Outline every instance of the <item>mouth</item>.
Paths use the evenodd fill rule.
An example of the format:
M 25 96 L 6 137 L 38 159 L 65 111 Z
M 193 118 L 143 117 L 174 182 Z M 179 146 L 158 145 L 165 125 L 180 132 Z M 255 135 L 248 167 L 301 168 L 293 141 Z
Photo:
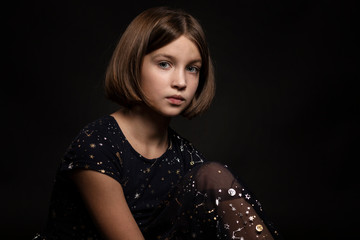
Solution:
M 174 95 L 172 96 L 166 97 L 166 98 L 171 104 L 176 105 L 181 105 L 185 100 L 182 96 L 178 95 Z

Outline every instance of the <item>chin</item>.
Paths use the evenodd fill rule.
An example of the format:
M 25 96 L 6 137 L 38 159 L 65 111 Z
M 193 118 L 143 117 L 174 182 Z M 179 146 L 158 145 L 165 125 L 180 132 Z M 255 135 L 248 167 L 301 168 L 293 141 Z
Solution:
M 173 109 L 169 109 L 163 110 L 158 111 L 160 114 L 166 117 L 175 117 L 181 115 L 184 109 L 183 108 L 179 109 L 181 108 L 177 108 Z
M 162 113 L 163 116 L 173 118 L 171 117 L 175 117 L 181 115 L 182 111 L 180 112 L 178 112 L 174 113 L 176 112 L 168 113 Z

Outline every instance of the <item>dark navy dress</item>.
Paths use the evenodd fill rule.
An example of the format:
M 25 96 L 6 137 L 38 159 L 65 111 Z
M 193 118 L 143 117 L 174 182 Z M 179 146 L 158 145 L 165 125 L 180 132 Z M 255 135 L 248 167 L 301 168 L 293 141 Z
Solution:
M 147 240 L 156 239 L 274 239 L 279 235 L 269 222 L 265 221 L 260 203 L 253 197 L 225 166 L 218 163 L 209 162 L 193 147 L 191 143 L 169 128 L 169 147 L 161 157 L 154 159 L 147 159 L 135 151 L 126 139 L 116 121 L 112 116 L 105 116 L 85 126 L 73 141 L 64 155 L 57 174 L 51 200 L 47 225 L 42 234 L 38 234 L 34 239 L 65 239 L 90 240 L 103 239 L 97 228 L 94 224 L 75 185 L 68 176 L 75 169 L 93 170 L 110 176 L 121 184 L 128 205 L 140 229 Z

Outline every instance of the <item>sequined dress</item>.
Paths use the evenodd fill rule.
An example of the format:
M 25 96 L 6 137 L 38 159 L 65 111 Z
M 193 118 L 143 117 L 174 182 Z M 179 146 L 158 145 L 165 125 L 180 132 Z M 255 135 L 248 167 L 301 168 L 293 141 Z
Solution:
M 115 119 L 111 116 L 107 115 L 89 124 L 80 131 L 65 153 L 57 173 L 50 204 L 48 221 L 45 230 L 34 239 L 90 239 L 94 240 L 102 238 L 85 207 L 78 190 L 67 174 L 76 169 L 85 169 L 97 171 L 113 178 L 121 184 L 128 205 L 146 240 L 159 239 L 172 239 L 176 240 L 197 239 L 275 239 L 279 236 L 272 224 L 265 220 L 260 203 L 245 188 L 226 166 L 219 163 L 206 161 L 203 155 L 195 149 L 191 143 L 169 128 L 169 147 L 163 155 L 155 159 L 148 159 L 137 153 L 126 139 Z

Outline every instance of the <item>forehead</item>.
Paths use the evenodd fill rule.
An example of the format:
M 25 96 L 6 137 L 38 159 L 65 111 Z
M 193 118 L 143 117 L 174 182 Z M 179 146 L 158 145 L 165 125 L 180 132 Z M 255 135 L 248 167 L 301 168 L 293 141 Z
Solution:
M 173 58 L 186 60 L 191 61 L 201 61 L 201 56 L 198 48 L 195 43 L 183 35 L 166 45 L 148 54 L 154 57 L 159 56 L 168 56 Z

